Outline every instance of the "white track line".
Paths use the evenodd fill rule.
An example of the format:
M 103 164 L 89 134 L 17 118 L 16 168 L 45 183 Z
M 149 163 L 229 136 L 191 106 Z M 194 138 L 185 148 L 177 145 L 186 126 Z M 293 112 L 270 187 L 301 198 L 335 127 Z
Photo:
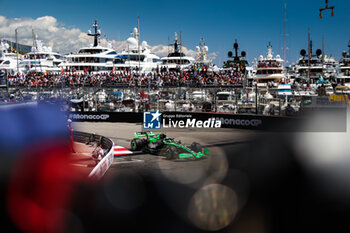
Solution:
M 140 160 L 132 159 L 133 160 L 117 159 L 119 160 L 123 160 L 119 162 L 117 161 L 116 161 L 112 163 L 113 165 L 120 164 L 135 163 L 142 163 L 146 162 L 144 160 Z

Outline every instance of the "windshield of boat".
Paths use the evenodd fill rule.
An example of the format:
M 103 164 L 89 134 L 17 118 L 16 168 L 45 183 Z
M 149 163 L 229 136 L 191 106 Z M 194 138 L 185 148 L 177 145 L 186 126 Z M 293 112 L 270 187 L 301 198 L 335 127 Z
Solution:
M 190 62 L 189 60 L 185 59 L 164 59 L 162 63 L 163 64 L 189 64 Z
M 117 64 L 125 64 L 125 62 L 130 61 L 134 61 L 139 62 L 137 61 L 143 62 L 145 58 L 145 55 L 121 55 L 123 56 L 118 56 L 114 59 L 114 63 Z
M 82 49 L 78 52 L 81 54 L 96 54 L 101 53 L 106 50 L 100 49 Z

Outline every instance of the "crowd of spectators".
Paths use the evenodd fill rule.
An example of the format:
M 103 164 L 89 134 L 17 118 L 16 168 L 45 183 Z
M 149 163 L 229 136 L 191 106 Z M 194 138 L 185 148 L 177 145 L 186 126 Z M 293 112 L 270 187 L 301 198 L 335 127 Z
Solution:
M 244 77 L 243 73 L 230 71 L 216 73 L 212 72 L 198 73 L 195 70 L 190 72 L 167 72 L 143 74 L 140 75 L 135 73 L 113 73 L 91 74 L 79 74 L 69 73 L 63 74 L 41 73 L 20 74 L 14 75 L 7 75 L 9 86 L 18 86 L 30 88 L 47 87 L 47 88 L 64 86 L 67 87 L 94 86 L 100 86 L 111 87 L 115 86 L 136 87 L 142 87 L 146 86 L 155 87 L 168 87 L 187 86 L 192 87 L 215 86 L 231 86 L 242 85 Z

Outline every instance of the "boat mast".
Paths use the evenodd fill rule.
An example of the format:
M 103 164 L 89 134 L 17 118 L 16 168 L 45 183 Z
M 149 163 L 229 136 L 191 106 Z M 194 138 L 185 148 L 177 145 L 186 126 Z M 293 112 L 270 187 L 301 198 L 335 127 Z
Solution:
M 204 46 L 205 46 L 204 42 L 204 38 L 201 38 L 200 41 L 200 49 L 199 54 L 200 52 L 200 58 L 199 56 L 200 62 L 201 60 L 204 64 L 203 60 L 204 62 Z
M 170 49 L 170 38 L 168 34 L 168 55 L 169 57 Z M 168 65 L 169 64 L 169 60 L 167 58 L 166 60 L 166 64 Z
M 283 34 L 284 38 L 284 42 L 283 55 L 284 53 L 283 58 L 283 65 L 285 68 L 286 64 L 286 48 L 287 50 L 286 45 L 286 23 L 287 19 L 286 16 L 287 18 L 286 5 L 286 0 L 284 2 L 284 32 Z
M 180 72 L 182 75 L 182 68 L 183 70 L 182 61 L 182 31 L 180 31 Z
M 94 28 L 94 33 L 92 33 L 89 31 L 88 35 L 91 36 L 95 37 L 94 38 L 94 42 L 93 47 L 97 47 L 98 45 L 98 39 L 100 35 L 100 31 L 98 29 L 98 24 L 96 19 L 95 18 L 94 23 L 92 26 L 93 30 Z
M 322 57 L 323 61 L 325 57 L 325 53 L 324 50 L 325 52 L 324 48 L 325 50 L 324 41 L 324 35 L 322 38 Z
M 18 53 L 18 39 L 17 28 L 15 29 L 16 43 L 16 52 L 17 66 L 17 73 L 19 73 L 19 68 Z
M 322 36 L 322 76 L 326 70 L 325 67 L 325 60 L 324 45 L 324 36 Z
M 170 49 L 169 51 L 170 47 L 169 49 L 170 45 L 170 41 L 169 36 L 168 34 L 168 44 L 167 48 L 168 50 L 168 54 L 170 53 Z
M 33 52 L 34 62 L 35 72 L 36 70 L 36 57 L 35 50 L 37 49 L 37 45 L 35 37 L 34 29 L 32 29 L 33 46 L 34 47 Z M 31 63 L 30 59 L 30 55 L 29 58 L 29 63 Z
M 98 29 L 99 26 L 96 19 L 95 19 L 93 24 L 92 27 L 94 29 L 94 33 L 91 33 L 90 29 L 88 32 L 88 36 L 93 36 L 94 38 L 94 42 L 93 47 L 97 47 L 99 43 L 99 41 L 98 40 L 101 34 L 101 31 L 99 30 Z M 90 66 L 89 66 L 91 70 L 90 71 L 90 72 L 97 69 L 96 67 Z
M 138 50 L 139 60 L 138 58 L 139 62 L 139 68 L 138 71 L 139 69 L 139 74 L 141 74 L 140 67 L 140 32 L 139 19 L 139 15 L 138 18 L 138 30 L 137 34 L 138 46 Z
M 311 48 L 310 33 L 310 27 L 308 30 L 308 87 L 310 87 L 310 68 L 311 70 L 310 66 L 311 52 Z

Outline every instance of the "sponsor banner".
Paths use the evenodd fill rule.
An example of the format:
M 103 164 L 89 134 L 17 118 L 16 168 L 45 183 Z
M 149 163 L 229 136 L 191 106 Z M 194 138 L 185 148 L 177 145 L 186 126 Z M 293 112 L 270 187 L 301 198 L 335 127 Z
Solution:
M 118 122 L 137 123 L 141 123 L 142 121 L 142 113 L 128 112 L 68 112 L 66 115 L 73 121 L 77 121 L 98 122 Z
M 216 120 L 218 120 L 223 124 L 221 125 L 229 126 L 233 126 L 252 127 L 258 127 L 262 125 L 262 119 L 236 119 L 221 117 L 217 117 Z
M 106 121 L 110 117 L 109 114 L 88 114 L 90 113 L 83 114 L 79 113 L 75 113 L 73 114 L 69 114 L 69 116 L 68 118 L 72 120 L 97 120 Z
M 143 115 L 143 125 L 144 129 L 161 129 L 161 116 L 162 114 L 158 111 L 154 112 L 144 112 Z
M 163 128 L 221 128 L 222 123 L 218 120 L 213 117 L 206 120 L 202 120 L 195 118 L 189 118 L 180 120 L 176 119 L 163 119 Z
M 171 113 L 170 112 L 162 114 L 163 128 L 255 128 L 257 129 L 263 126 L 263 120 L 260 115 L 255 117 L 251 115 L 237 115 L 221 114 L 199 113 Z
M 190 114 L 168 113 L 163 115 L 159 111 L 155 112 L 144 112 L 143 117 L 143 129 L 150 129 L 173 128 L 221 128 L 221 121 L 211 117 L 205 120 L 194 116 Z
M 204 129 L 235 128 L 261 130 L 295 130 L 294 124 L 301 122 L 296 118 L 273 116 L 254 115 L 234 114 L 203 113 L 197 112 L 156 112 L 146 112 L 142 113 L 134 112 L 71 112 L 67 114 L 72 121 L 112 122 L 139 123 L 143 129 L 158 129 L 181 128 L 200 128 Z M 284 124 L 288 128 L 282 128 Z
M 163 114 L 163 119 L 162 123 L 163 128 L 221 128 L 222 124 L 223 123 L 211 115 L 205 114 L 200 114 L 202 115 L 189 113 L 188 114 L 180 113 L 172 113 L 168 112 Z

